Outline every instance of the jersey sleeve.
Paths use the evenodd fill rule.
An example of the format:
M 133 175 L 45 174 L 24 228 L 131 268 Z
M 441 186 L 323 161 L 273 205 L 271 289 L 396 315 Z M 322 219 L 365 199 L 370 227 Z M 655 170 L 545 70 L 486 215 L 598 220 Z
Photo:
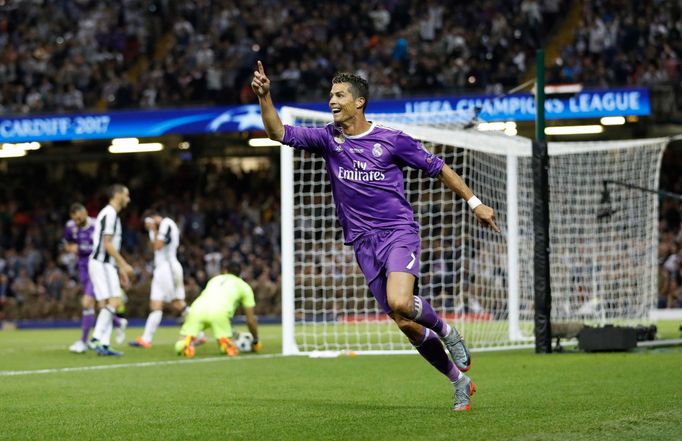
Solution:
M 318 153 L 324 152 L 325 146 L 325 140 L 328 135 L 325 128 L 310 128 L 285 125 L 284 128 L 285 131 L 283 140 L 283 144 L 288 145 L 294 148 L 308 151 Z
M 394 153 L 399 159 L 403 163 L 415 169 L 423 170 L 428 176 L 435 177 L 439 175 L 444 165 L 444 161 L 426 149 L 423 144 L 403 132 L 399 132 L 394 143 L 395 149 Z
M 170 230 L 170 223 L 164 219 L 160 224 L 156 238 L 158 240 L 162 240 L 165 244 L 169 243 L 171 239 Z
M 74 229 L 69 222 L 65 225 L 63 240 L 67 243 L 76 243 L 76 238 L 73 233 Z
M 243 281 L 242 280 L 241 287 L 241 306 L 245 308 L 252 308 L 256 306 L 254 292 L 249 284 Z
M 105 214 L 103 220 L 104 220 L 103 224 L 102 235 L 109 235 L 113 236 L 115 232 L 116 224 L 117 217 L 113 209 L 111 211 Z

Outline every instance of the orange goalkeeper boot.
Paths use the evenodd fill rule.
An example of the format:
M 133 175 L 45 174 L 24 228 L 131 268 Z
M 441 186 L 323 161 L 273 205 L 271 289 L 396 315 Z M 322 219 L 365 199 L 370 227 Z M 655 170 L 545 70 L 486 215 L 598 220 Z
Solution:
M 230 339 L 226 337 L 221 337 L 218 342 L 221 352 L 230 357 L 235 356 L 239 353 L 237 346 Z

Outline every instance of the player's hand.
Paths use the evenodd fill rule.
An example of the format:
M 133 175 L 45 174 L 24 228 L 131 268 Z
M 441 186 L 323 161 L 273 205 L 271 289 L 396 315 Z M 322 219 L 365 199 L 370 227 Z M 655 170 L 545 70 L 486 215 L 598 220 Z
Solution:
M 129 264 L 125 262 L 123 262 L 119 267 L 119 272 L 129 277 L 133 275 L 134 271 L 133 267 Z
M 259 341 L 257 342 L 255 342 L 252 347 L 252 351 L 257 353 L 261 351 L 263 347 L 263 343 Z
M 149 218 L 145 218 L 144 223 L 145 228 L 149 231 L 156 231 L 157 227 L 157 225 L 155 221 L 151 218 L 147 217 Z
M 128 275 L 124 271 L 120 270 L 119 271 L 119 277 L 121 285 L 124 289 L 126 289 L 130 287 L 130 279 Z
M 478 219 L 481 224 L 486 224 L 495 231 L 499 233 L 500 231 L 499 227 L 495 224 L 495 217 L 494 210 L 490 207 L 484 204 L 481 204 L 474 209 L 474 213 Z
M 251 86 L 255 94 L 260 98 L 264 97 L 270 93 L 270 81 L 265 74 L 263 65 L 260 60 L 257 63 L 257 69 L 254 73 L 254 76 L 252 81 Z

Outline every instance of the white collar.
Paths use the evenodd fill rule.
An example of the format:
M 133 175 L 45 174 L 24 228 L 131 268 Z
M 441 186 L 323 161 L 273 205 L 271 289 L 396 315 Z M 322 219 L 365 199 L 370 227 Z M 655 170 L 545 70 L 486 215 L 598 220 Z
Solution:
M 345 137 L 349 139 L 355 139 L 363 137 L 367 135 L 372 132 L 376 125 L 376 123 L 374 122 L 369 122 L 371 123 L 370 128 L 366 131 L 362 133 L 355 135 L 348 135 L 344 133 L 343 133 L 343 129 L 342 132 Z

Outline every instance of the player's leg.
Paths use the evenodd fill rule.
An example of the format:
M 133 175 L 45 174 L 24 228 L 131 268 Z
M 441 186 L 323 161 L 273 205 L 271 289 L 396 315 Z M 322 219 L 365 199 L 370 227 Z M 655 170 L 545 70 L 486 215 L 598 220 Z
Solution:
M 236 356 L 239 352 L 237 347 L 231 339 L 232 335 L 231 318 L 224 315 L 212 315 L 210 318 L 210 326 L 212 329 L 213 333 L 217 340 L 220 351 L 227 356 Z
M 101 307 L 96 322 L 92 341 L 96 346 L 95 350 L 100 355 L 122 355 L 122 353 L 114 351 L 109 348 L 112 330 L 113 328 L 112 322 L 119 304 L 120 298 L 120 284 L 116 268 L 111 265 L 106 264 L 97 261 L 91 260 L 89 264 L 89 271 L 94 287 L 96 297 Z
M 72 345 L 70 346 L 69 351 L 76 353 L 83 353 L 87 351 L 90 331 L 95 325 L 95 299 L 92 293 L 88 294 L 86 289 L 81 301 L 82 305 L 81 338 Z
M 189 314 L 186 318 L 180 331 L 180 339 L 176 342 L 175 347 L 176 354 L 191 358 L 195 356 L 195 336 L 196 336 L 203 332 L 205 325 L 201 319 L 200 314 Z
M 169 301 L 170 294 L 173 289 L 173 283 L 171 277 L 170 267 L 167 263 L 156 267 L 153 273 L 150 294 L 150 312 L 146 321 L 144 331 L 142 336 L 138 336 L 135 340 L 130 342 L 130 346 L 147 348 L 151 348 L 153 336 L 161 322 L 163 315 L 163 304 Z
M 385 259 L 385 270 L 388 274 L 387 291 L 388 303 L 392 310 L 404 317 L 412 320 L 433 331 L 440 337 L 450 353 L 454 362 L 460 370 L 466 372 L 471 368 L 471 356 L 463 340 L 455 328 L 448 325 L 435 311 L 426 299 L 416 294 L 416 282 L 419 275 L 419 261 L 420 249 L 417 235 L 413 238 L 403 237 L 397 245 L 389 247 Z
M 391 310 L 388 300 L 387 291 L 387 278 L 382 274 L 369 284 L 370 290 L 382 309 L 395 321 L 399 328 L 408 338 L 412 345 L 416 348 L 420 355 L 445 376 L 453 384 L 455 399 L 453 410 L 470 410 L 470 398 L 472 394 L 465 395 L 457 390 L 464 390 L 464 385 L 469 384 L 473 385 L 466 375 L 462 373 L 448 356 L 438 336 L 431 330 Z
M 72 353 L 83 353 L 87 351 L 90 331 L 95 325 L 95 306 L 96 302 L 94 292 L 93 284 L 89 276 L 87 264 L 79 264 L 79 278 L 83 292 L 83 296 L 81 300 L 82 305 L 81 336 L 80 340 L 76 341 L 69 349 Z
M 171 304 L 172 307 L 179 316 L 183 322 L 190 310 L 190 306 L 185 301 L 185 291 L 182 265 L 178 261 L 174 261 L 169 264 L 172 274 L 173 288 L 173 292 Z

